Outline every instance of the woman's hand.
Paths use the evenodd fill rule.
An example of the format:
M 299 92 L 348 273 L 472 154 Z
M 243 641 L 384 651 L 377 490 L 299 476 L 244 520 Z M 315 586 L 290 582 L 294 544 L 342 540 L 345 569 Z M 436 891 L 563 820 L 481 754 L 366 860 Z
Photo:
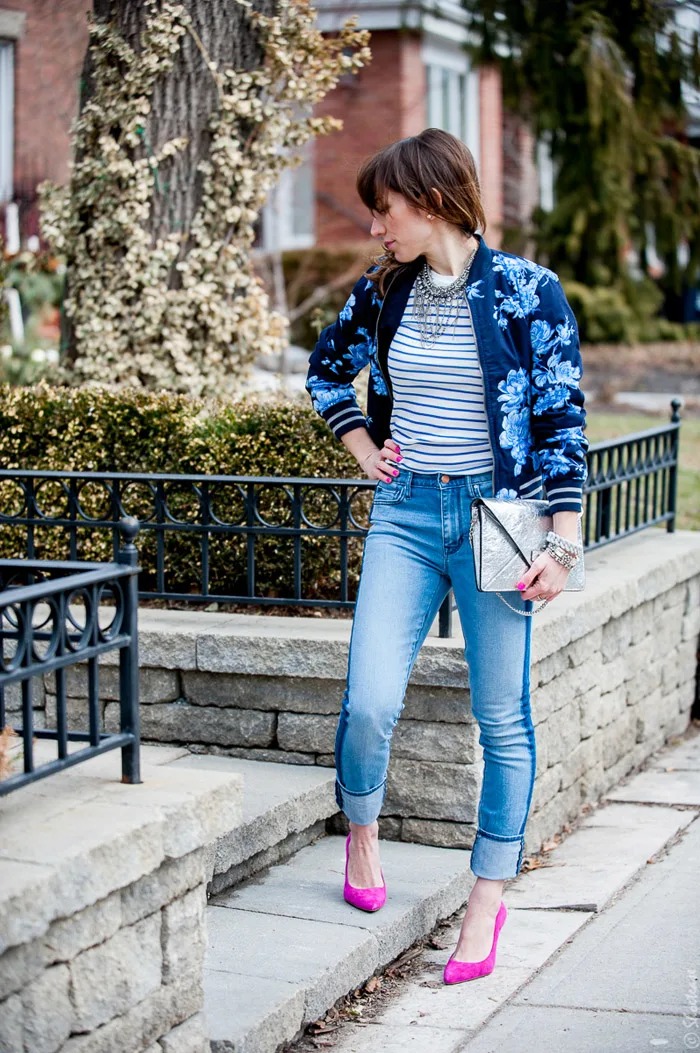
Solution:
M 393 439 L 388 438 L 381 449 L 375 448 L 360 461 L 361 466 L 369 478 L 379 479 L 385 482 L 392 482 L 398 473 L 392 462 L 400 462 L 402 458 L 399 451 L 399 445 Z
M 565 567 L 546 551 L 543 551 L 533 562 L 529 569 L 521 577 L 515 587 L 524 584 L 527 588 L 519 590 L 524 600 L 541 600 L 546 599 L 550 601 L 555 598 L 563 591 L 569 572 L 569 568 Z

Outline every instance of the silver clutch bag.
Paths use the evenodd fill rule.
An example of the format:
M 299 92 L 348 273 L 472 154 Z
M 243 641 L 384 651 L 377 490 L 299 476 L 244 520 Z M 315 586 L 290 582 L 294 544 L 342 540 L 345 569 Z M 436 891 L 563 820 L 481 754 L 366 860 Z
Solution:
M 515 583 L 546 547 L 546 535 L 553 527 L 553 516 L 547 513 L 548 501 L 541 499 L 518 499 L 474 498 L 471 509 L 470 538 L 474 561 L 476 583 L 479 591 L 513 591 Z M 585 584 L 584 559 L 580 558 L 569 571 L 563 591 L 581 591 Z M 577 528 L 577 543 L 582 546 L 581 520 L 579 516 Z M 523 614 L 536 613 L 546 605 L 547 601 L 531 612 L 517 612 Z

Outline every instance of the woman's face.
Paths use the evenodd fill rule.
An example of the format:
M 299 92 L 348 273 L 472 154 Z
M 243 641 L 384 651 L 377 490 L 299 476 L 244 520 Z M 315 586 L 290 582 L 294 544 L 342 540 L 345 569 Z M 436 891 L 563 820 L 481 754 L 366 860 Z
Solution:
M 433 223 L 426 218 L 427 213 L 410 205 L 403 195 L 387 190 L 387 199 L 382 210 L 376 209 L 372 211 L 371 236 L 379 238 L 384 246 L 392 251 L 399 262 L 409 262 L 429 249 L 433 232 Z

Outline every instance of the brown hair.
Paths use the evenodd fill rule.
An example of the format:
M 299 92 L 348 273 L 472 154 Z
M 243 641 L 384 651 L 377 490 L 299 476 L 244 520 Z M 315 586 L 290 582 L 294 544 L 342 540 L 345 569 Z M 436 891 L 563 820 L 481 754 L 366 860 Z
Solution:
M 403 195 L 409 204 L 454 224 L 472 236 L 477 229 L 486 230 L 486 220 L 480 196 L 480 187 L 473 155 L 464 142 L 447 131 L 431 127 L 418 134 L 392 143 L 363 163 L 358 173 L 356 188 L 360 198 L 370 211 L 386 207 L 386 192 L 390 190 Z M 370 260 L 369 267 L 379 264 L 379 269 L 365 277 L 377 283 L 380 295 L 384 296 L 387 277 L 400 268 L 416 264 L 399 262 L 390 250 L 385 250 Z M 443 202 L 439 205 L 432 188 L 440 190 Z

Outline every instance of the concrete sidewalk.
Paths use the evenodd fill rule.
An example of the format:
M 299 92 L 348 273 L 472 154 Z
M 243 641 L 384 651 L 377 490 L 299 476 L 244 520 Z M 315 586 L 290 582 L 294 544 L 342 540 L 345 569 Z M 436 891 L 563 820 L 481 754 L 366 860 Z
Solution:
M 696 818 L 663 858 L 648 866 L 603 913 L 592 918 L 571 944 L 567 944 L 473 1039 L 456 1048 L 471 1053 L 498 1053 L 503 1050 L 530 1049 L 550 1053 L 636 1053 L 646 1050 L 682 1051 L 700 1048 L 700 1011 L 698 985 L 700 961 L 700 912 L 698 905 L 700 854 L 700 822 Z
M 525 873 L 505 886 L 504 897 L 509 913 L 500 941 L 497 967 L 489 977 L 449 987 L 441 983 L 442 966 L 457 941 L 463 910 L 439 936 L 438 949 L 423 949 L 417 970 L 369 1016 L 344 1023 L 320 1044 L 341 1053 L 503 1053 L 530 1049 L 543 1053 L 640 1053 L 645 1050 L 680 1051 L 700 1049 L 700 909 L 700 731 L 692 725 L 680 743 L 657 751 L 640 774 L 628 777 L 548 855 L 548 865 Z M 308 1036 L 291 1049 L 319 1048 Z

